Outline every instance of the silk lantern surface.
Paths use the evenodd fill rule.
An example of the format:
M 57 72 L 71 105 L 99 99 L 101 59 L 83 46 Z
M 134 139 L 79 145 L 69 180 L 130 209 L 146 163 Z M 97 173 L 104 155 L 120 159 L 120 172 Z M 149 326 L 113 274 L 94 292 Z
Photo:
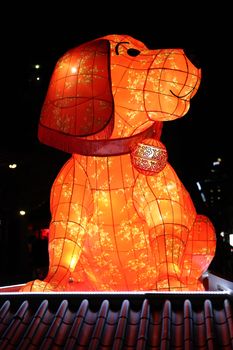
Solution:
M 73 154 L 62 168 L 54 182 L 51 192 L 51 221 L 49 231 L 49 273 L 43 281 L 37 280 L 28 282 L 21 290 L 26 291 L 70 291 L 122 291 L 161 290 L 176 291 L 204 289 L 200 279 L 201 275 L 208 267 L 215 253 L 216 242 L 214 227 L 208 218 L 197 214 L 189 194 L 169 163 L 165 145 L 160 141 L 162 122 L 180 118 L 188 112 L 190 101 L 197 91 L 200 83 L 201 71 L 192 64 L 182 49 L 172 49 L 150 50 L 141 42 L 127 35 L 110 35 L 84 44 L 65 53 L 58 62 L 53 73 L 41 113 L 38 136 L 41 142 Z

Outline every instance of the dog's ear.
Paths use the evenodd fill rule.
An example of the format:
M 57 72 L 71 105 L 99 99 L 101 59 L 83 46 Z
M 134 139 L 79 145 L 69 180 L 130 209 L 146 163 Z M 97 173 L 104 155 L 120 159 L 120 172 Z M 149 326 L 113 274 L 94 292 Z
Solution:
M 71 153 L 75 152 L 75 139 L 92 135 L 101 135 L 101 139 L 105 139 L 109 137 L 111 133 L 113 124 L 112 119 L 114 106 L 111 86 L 110 65 L 110 44 L 108 40 L 102 39 L 98 39 L 87 43 L 68 51 L 57 63 L 51 78 L 47 94 L 42 109 L 39 123 L 38 136 L 41 142 L 54 147 Z

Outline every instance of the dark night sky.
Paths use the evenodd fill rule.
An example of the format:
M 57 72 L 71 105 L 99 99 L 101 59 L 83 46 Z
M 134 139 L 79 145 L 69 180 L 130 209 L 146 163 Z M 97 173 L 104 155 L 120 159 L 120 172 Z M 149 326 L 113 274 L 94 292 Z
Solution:
M 172 47 L 180 47 L 194 50 L 200 61 L 203 76 L 201 85 L 198 93 L 192 101 L 190 113 L 179 121 L 170 122 L 165 128 L 181 132 L 181 152 L 191 150 L 194 163 L 208 155 L 212 157 L 219 152 L 227 154 L 230 145 L 228 141 L 231 135 L 229 126 L 232 113 L 232 73 L 230 52 L 232 43 L 232 25 L 219 14 L 218 22 L 212 13 L 202 14 L 201 9 L 196 9 L 192 17 L 188 10 L 177 18 L 171 9 L 170 17 L 164 10 L 154 15 L 146 7 L 142 13 L 140 9 L 131 14 L 122 9 L 115 13 L 113 18 L 110 17 L 115 8 L 105 14 L 99 9 L 100 19 L 94 10 L 90 12 L 77 6 L 77 12 L 73 13 L 71 5 L 64 15 L 62 10 L 49 14 L 46 9 L 40 9 L 39 14 L 36 9 L 12 19 L 8 26 L 13 31 L 4 38 L 4 59 L 7 69 L 3 69 L 4 83 L 6 93 L 5 100 L 4 116 L 2 117 L 1 140 L 1 149 L 15 149 L 13 144 L 15 139 L 16 148 L 28 149 L 28 142 L 35 142 L 39 113 L 52 71 L 57 60 L 65 51 L 86 41 L 111 33 L 122 33 L 129 34 L 143 41 L 151 48 Z M 36 85 L 28 80 L 33 78 L 31 65 L 39 62 L 42 66 L 40 83 Z M 178 138 L 174 136 L 176 144 L 177 145 Z M 11 130 L 14 123 L 14 130 Z
M 205 11 L 201 8 L 185 9 L 178 5 L 169 11 L 167 2 L 162 9 L 158 9 L 156 2 L 145 4 L 143 8 L 134 6 L 131 11 L 110 2 L 107 7 L 91 9 L 91 2 L 85 6 L 76 5 L 73 10 L 72 3 L 61 6 L 57 4 L 53 11 L 40 4 L 40 8 L 18 7 L 13 12 L 5 11 L 6 23 L 0 28 L 3 35 L 2 48 L 2 100 L 3 106 L 1 116 L 0 139 L 0 192 L 1 198 L 0 202 L 2 217 L 15 213 L 21 208 L 30 208 L 31 218 L 43 222 L 45 226 L 49 219 L 48 207 L 50 190 L 53 180 L 69 155 L 39 143 L 37 136 L 37 127 L 41 108 L 52 72 L 58 58 L 68 50 L 80 44 L 107 34 L 128 34 L 142 41 L 150 48 L 167 48 L 178 47 L 194 51 L 199 59 L 202 70 L 202 81 L 198 92 L 191 102 L 191 108 L 187 115 L 179 120 L 165 123 L 162 138 L 168 149 L 169 160 L 188 189 L 190 185 L 199 179 L 205 177 L 213 161 L 221 157 L 228 176 L 233 180 L 232 169 L 232 144 L 233 91 L 232 48 L 232 21 L 228 18 L 231 11 L 226 8 L 212 8 Z M 33 68 L 33 64 L 41 64 L 40 82 L 34 80 L 36 72 Z M 18 167 L 13 171 L 8 168 L 9 162 L 17 162 Z
M 231 65 L 232 25 L 227 19 L 227 8 L 221 12 L 219 8 L 203 13 L 203 9 L 187 10 L 178 16 L 179 8 L 168 10 L 166 7 L 155 14 L 146 7 L 132 11 L 120 9 L 95 9 L 91 12 L 88 6 L 76 7 L 72 14 L 72 5 L 65 9 L 57 7 L 53 12 L 41 7 L 37 9 L 30 8 L 20 9 L 21 13 L 17 16 L 17 10 L 10 16 L 7 27 L 11 29 L 11 33 L 3 29 L 3 33 L 8 33 L 3 37 L 4 53 L 3 58 L 5 62 L 3 73 L 3 88 L 4 113 L 2 113 L 0 135 L 1 159 L 8 161 L 7 157 L 18 158 L 17 154 L 21 153 L 33 161 L 46 162 L 41 155 L 46 155 L 49 160 L 47 166 L 51 166 L 53 155 L 58 158 L 58 168 L 66 155 L 42 145 L 37 141 L 37 126 L 42 104 L 55 63 L 62 54 L 69 49 L 89 40 L 111 33 L 122 33 L 129 34 L 141 40 L 151 48 L 172 47 L 178 47 L 193 50 L 198 58 L 202 69 L 202 81 L 198 92 L 191 102 L 191 109 L 183 119 L 165 123 L 163 137 L 169 152 L 169 159 L 171 163 L 184 178 L 197 177 L 202 174 L 203 167 L 207 166 L 218 157 L 222 157 L 229 170 L 231 166 L 231 119 L 233 115 L 232 98 L 233 93 L 232 83 L 233 77 Z M 32 68 L 35 63 L 41 63 L 40 82 L 34 81 L 36 72 Z M 38 172 L 51 172 L 40 165 Z

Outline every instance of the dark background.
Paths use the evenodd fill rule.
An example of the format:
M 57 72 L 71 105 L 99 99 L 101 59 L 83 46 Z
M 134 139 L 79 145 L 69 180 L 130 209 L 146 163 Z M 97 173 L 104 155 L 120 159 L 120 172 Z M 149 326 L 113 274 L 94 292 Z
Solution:
M 40 112 L 52 72 L 57 61 L 66 51 L 87 41 L 109 34 L 128 34 L 142 41 L 150 48 L 183 48 L 193 52 L 198 59 L 202 70 L 202 81 L 198 92 L 191 102 L 191 107 L 187 115 L 180 120 L 164 123 L 162 139 L 167 148 L 170 162 L 192 197 L 198 212 L 209 216 L 215 226 L 218 242 L 216 256 L 210 267 L 213 271 L 232 277 L 232 250 L 228 242 L 228 236 L 233 230 L 232 120 L 233 116 L 232 27 L 229 8 L 212 6 L 204 10 L 199 6 L 186 8 L 176 3 L 171 9 L 168 2 L 161 9 L 156 2 L 146 2 L 140 5 L 128 3 L 131 8 L 126 9 L 124 4 L 116 3 L 105 5 L 89 3 L 85 5 L 71 2 L 49 8 L 44 3 L 24 6 L 14 5 L 3 13 L 6 23 L 1 25 L 2 40 L 1 69 L 2 73 L 0 143 L 0 240 L 1 246 L 0 285 L 24 282 L 36 274 L 35 270 L 38 266 L 45 270 L 48 263 L 46 241 L 41 239 L 41 229 L 48 227 L 50 219 L 49 204 L 50 189 L 59 170 L 70 155 L 39 143 L 37 136 L 37 129 Z M 196 184 L 198 180 L 201 184 L 207 202 L 203 202 Z M 10 163 L 17 163 L 17 169 L 9 169 Z M 213 162 L 221 158 L 220 166 L 213 166 Z M 25 216 L 18 215 L 21 208 L 27 212 Z M 34 68 L 35 64 L 41 64 L 39 71 Z M 211 197 L 210 189 L 217 195 Z M 225 232 L 225 237 L 220 236 L 220 232 Z

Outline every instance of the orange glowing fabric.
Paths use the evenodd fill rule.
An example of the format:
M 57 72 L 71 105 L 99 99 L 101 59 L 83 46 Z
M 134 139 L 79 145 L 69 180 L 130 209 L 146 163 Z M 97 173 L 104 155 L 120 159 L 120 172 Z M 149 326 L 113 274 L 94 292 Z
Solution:
M 21 290 L 28 291 L 116 291 L 167 290 L 172 291 L 203 290 L 203 286 L 199 279 L 210 263 L 214 255 L 216 245 L 215 232 L 213 226 L 207 217 L 197 214 L 189 194 L 186 190 L 167 160 L 166 147 L 159 141 L 163 122 L 182 117 L 188 112 L 191 99 L 197 91 L 200 83 L 201 71 L 192 64 L 181 49 L 149 50 L 144 44 L 133 38 L 125 35 L 111 35 L 89 42 L 67 52 L 58 62 L 53 73 L 41 115 L 39 127 L 39 138 L 41 142 L 73 154 L 71 158 L 63 167 L 54 182 L 51 192 L 51 219 L 49 238 L 49 271 L 44 281 L 36 280 L 27 283 Z

